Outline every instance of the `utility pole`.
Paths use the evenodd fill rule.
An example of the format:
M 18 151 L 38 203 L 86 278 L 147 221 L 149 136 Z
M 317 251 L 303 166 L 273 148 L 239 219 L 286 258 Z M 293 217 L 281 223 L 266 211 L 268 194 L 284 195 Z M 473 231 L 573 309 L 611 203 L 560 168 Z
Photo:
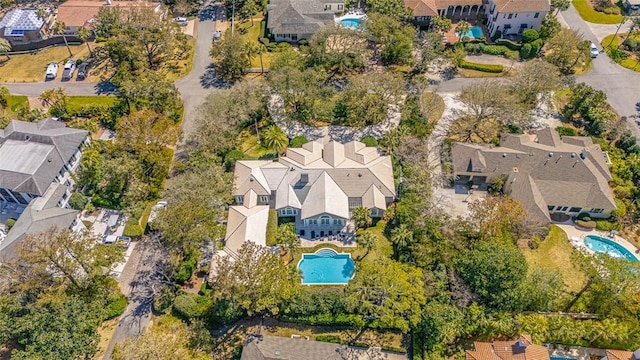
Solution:
M 611 46 L 613 42 L 617 37 L 617 35 L 622 25 L 627 21 L 627 17 L 623 17 L 621 22 L 618 26 L 616 31 L 611 40 L 609 44 L 606 46 L 607 48 Z

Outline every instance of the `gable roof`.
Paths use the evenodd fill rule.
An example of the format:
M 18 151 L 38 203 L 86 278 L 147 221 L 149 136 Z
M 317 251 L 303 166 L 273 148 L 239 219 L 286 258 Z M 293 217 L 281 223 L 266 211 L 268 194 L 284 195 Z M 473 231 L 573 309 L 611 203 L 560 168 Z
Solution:
M 262 335 L 263 336 L 252 336 L 248 337 L 242 351 L 241 360 L 341 360 L 345 359 L 360 360 L 380 359 L 395 360 L 406 360 L 407 356 L 386 352 L 376 348 L 359 348 L 342 345 L 309 340 Z
M 466 360 L 550 360 L 549 350 L 544 346 L 533 344 L 529 335 L 521 335 L 518 339 L 510 341 L 495 341 L 491 343 L 485 342 L 474 342 L 474 350 L 470 350 L 466 352 Z
M 535 141 L 527 135 L 504 135 L 499 147 L 474 144 L 454 143 L 451 151 L 455 173 L 477 173 L 503 175 L 509 177 L 505 184 L 505 190 L 511 196 L 522 201 L 523 205 L 530 215 L 540 218 L 541 211 L 548 214 L 547 205 L 563 205 L 580 207 L 584 209 L 599 208 L 612 211 L 616 206 L 608 182 L 612 178 L 608 169 L 606 156 L 597 144 L 593 144 L 591 138 L 579 137 L 556 137 L 554 129 L 545 129 L 538 132 Z
M 249 208 L 240 205 L 229 207 L 229 213 L 225 238 L 225 246 L 236 252 L 237 252 L 247 240 L 259 245 L 266 246 L 266 229 L 268 218 L 269 206 L 256 206 Z
M 4 130 L 0 130 L 0 188 L 5 188 L 20 192 L 38 195 L 42 195 L 62 168 L 71 158 L 87 138 L 88 132 L 84 130 L 69 128 L 62 123 L 50 119 L 46 119 L 36 123 L 13 120 Z
M 268 14 L 267 27 L 271 33 L 278 34 L 311 34 L 328 24 L 334 24 L 334 12 L 324 10 L 324 2 L 319 0 L 271 0 L 267 8 Z M 343 3 L 345 2 L 337 0 L 335 2 Z
M 435 0 L 404 0 L 405 7 L 412 9 L 414 16 L 438 16 L 438 9 L 436 5 Z
M 550 4 L 548 0 L 492 0 L 496 6 L 496 10 L 500 13 L 514 13 L 537 12 L 541 12 L 550 11 Z
M 0 22 L 0 28 L 4 28 L 4 37 L 10 37 L 23 36 L 25 32 L 32 31 L 38 31 L 44 24 L 44 20 L 37 15 L 37 10 L 33 9 L 28 9 L 24 10 L 20 9 L 9 10 Z
M 303 219 L 312 217 L 323 214 L 329 214 L 338 216 L 347 219 L 349 218 L 348 197 L 331 177 L 326 172 L 322 172 L 321 174 L 311 186 L 306 197 L 301 210 L 301 216 Z
M 107 5 L 105 1 L 91 0 L 68 0 L 60 5 L 57 10 L 56 21 L 64 22 L 67 27 L 75 27 L 88 25 L 97 15 L 100 9 L 107 6 L 121 8 L 119 9 L 142 8 L 147 8 L 156 10 L 160 5 L 157 3 L 142 1 L 114 1 L 111 5 Z
M 638 360 L 635 356 L 633 352 L 622 350 L 606 350 L 606 356 L 607 360 Z

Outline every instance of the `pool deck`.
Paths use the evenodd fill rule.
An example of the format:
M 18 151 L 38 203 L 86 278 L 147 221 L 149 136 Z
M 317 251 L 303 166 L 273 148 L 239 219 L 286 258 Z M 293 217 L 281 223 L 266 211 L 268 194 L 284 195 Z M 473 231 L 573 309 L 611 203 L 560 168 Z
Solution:
M 610 237 L 608 231 L 602 231 L 594 229 L 591 230 L 587 229 L 583 229 L 579 228 L 574 225 L 567 222 L 568 223 L 555 223 L 555 225 L 561 228 L 567 235 L 568 239 L 571 239 L 572 237 L 579 238 L 583 245 L 584 243 L 584 238 L 588 235 L 596 235 L 613 241 L 617 243 L 633 254 L 636 258 L 640 259 L 640 251 L 635 246 L 625 239 L 617 235 Z M 592 252 L 588 248 L 584 247 L 586 250 Z
M 606 354 L 604 349 L 600 349 L 583 347 L 573 346 L 568 346 L 555 344 L 551 344 L 548 346 L 551 357 L 555 357 L 575 359 L 580 360 L 590 360 L 592 354 L 599 358 L 604 357 Z

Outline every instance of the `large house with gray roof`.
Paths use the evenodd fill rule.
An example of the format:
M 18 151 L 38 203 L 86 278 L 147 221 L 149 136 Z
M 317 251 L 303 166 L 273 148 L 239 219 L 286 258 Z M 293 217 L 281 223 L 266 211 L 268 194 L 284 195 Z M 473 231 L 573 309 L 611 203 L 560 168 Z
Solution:
M 0 35 L 12 44 L 12 45 L 30 43 L 31 42 L 42 40 L 44 35 L 45 20 L 39 17 L 36 9 L 14 9 L 7 12 L 4 17 L 0 22 Z
M 608 168 L 609 162 L 608 156 L 590 137 L 570 136 L 560 136 L 554 129 L 546 128 L 532 136 L 527 134 L 519 135 L 509 134 L 503 136 L 499 146 L 459 143 L 454 143 L 451 149 L 454 173 L 457 179 L 468 180 L 477 184 L 492 183 L 501 178 L 504 182 L 504 193 L 522 202 L 530 219 L 539 222 L 549 222 L 552 216 L 561 219 L 587 212 L 592 218 L 608 218 L 616 207 L 613 195 L 608 183 L 612 178 Z
M 331 24 L 335 24 L 335 14 L 343 12 L 345 4 L 343 0 L 271 0 L 267 6 L 268 17 L 267 24 L 267 28 L 274 37 L 276 42 L 296 42 L 302 40 L 308 40 L 316 31 L 325 26 Z
M 383 156 L 379 148 L 367 146 L 357 140 L 344 144 L 333 141 L 324 144 L 320 140 L 304 144 L 301 148 L 290 148 L 276 162 L 263 160 L 245 160 L 236 162 L 233 194 L 236 205 L 230 207 L 225 242 L 226 248 L 237 251 L 246 240 L 265 246 L 269 208 L 276 210 L 279 217 L 293 221 L 298 235 L 302 238 L 311 239 L 336 235 L 354 230 L 350 220 L 352 210 L 360 206 L 369 209 L 373 218 L 381 217 L 389 204 L 394 201 L 396 195 L 391 160 L 389 156 Z
M 68 220 L 74 218 L 78 211 L 66 209 L 74 183 L 72 175 L 80 164 L 82 147 L 89 141 L 88 132 L 84 130 L 69 128 L 63 123 L 52 119 L 47 119 L 34 123 L 14 120 L 4 129 L 0 130 L 0 224 L 11 218 L 18 220 L 0 246 L 0 252 L 25 235 L 38 229 L 55 225 L 61 228 L 75 226 Z

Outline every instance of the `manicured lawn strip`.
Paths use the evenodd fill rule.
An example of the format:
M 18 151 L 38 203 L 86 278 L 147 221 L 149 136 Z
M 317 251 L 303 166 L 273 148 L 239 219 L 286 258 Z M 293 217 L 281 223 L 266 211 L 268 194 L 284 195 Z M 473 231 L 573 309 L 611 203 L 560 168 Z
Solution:
M 619 37 L 626 37 L 626 34 L 618 34 L 614 40 L 614 34 L 609 35 L 602 40 L 601 45 L 608 54 L 611 48 L 617 48 L 619 45 Z M 613 60 L 618 64 L 628 69 L 633 70 L 640 73 L 640 64 L 635 60 L 629 57 L 621 61 Z
M 622 20 L 622 15 L 610 15 L 595 11 L 592 7 L 588 2 L 588 0 L 573 0 L 572 3 L 575 8 L 583 19 L 588 22 L 599 24 L 619 24 Z
M 7 107 L 10 111 L 15 112 L 21 107 L 26 106 L 28 109 L 29 105 L 28 97 L 26 96 L 11 95 L 8 99 L 7 103 Z
M 33 54 L 25 54 L 11 55 L 8 61 L 5 56 L 0 57 L 0 82 L 31 82 L 44 81 L 45 74 L 47 65 L 52 62 L 58 63 L 59 67 L 57 80 L 59 80 L 62 74 L 62 69 L 65 60 L 69 59 L 69 52 L 65 46 L 58 46 L 39 51 Z M 73 59 L 86 59 L 90 53 L 85 45 L 78 45 L 76 46 L 70 46 L 71 50 L 74 55 Z
M 117 99 L 115 96 L 68 96 L 67 101 L 68 107 L 71 113 L 75 112 L 79 110 L 85 106 L 100 106 L 111 107 L 116 103 Z
M 568 290 L 573 291 L 579 291 L 585 283 L 586 279 L 585 275 L 578 269 L 574 267 L 571 261 L 571 253 L 576 251 L 569 242 L 564 231 L 555 225 L 551 225 L 551 230 L 548 236 L 540 245 L 538 249 L 533 250 L 527 249 L 523 251 L 529 267 L 529 272 L 537 268 L 541 268 L 560 271 Z

